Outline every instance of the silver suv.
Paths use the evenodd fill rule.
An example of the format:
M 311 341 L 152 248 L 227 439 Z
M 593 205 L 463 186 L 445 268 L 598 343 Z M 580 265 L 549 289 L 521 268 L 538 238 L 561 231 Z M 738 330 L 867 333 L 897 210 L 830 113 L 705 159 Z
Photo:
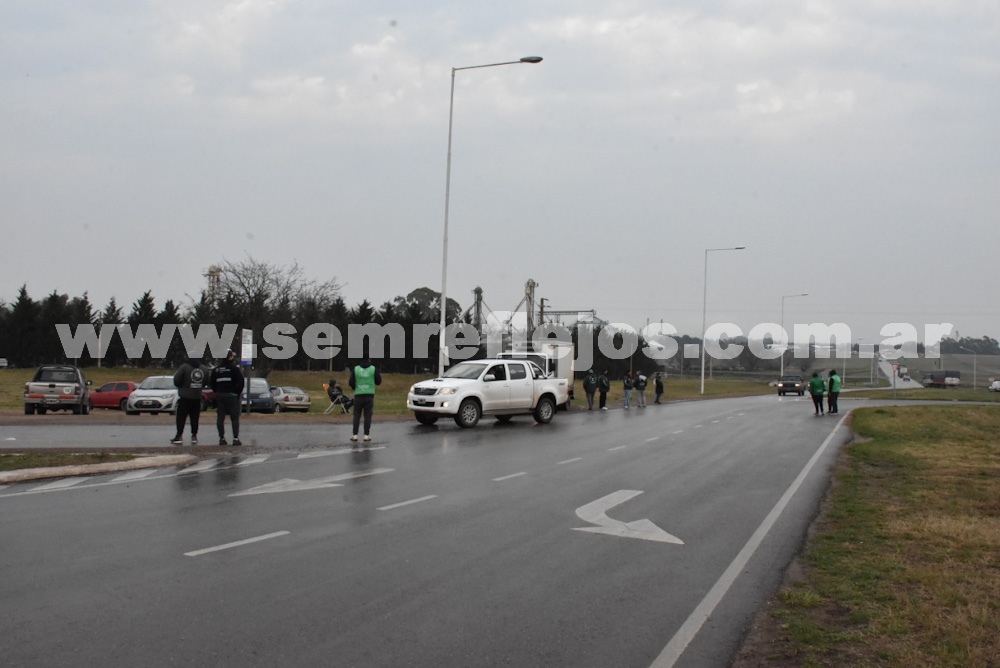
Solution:
M 74 414 L 88 414 L 90 405 L 90 381 L 86 381 L 80 368 L 70 365 L 44 365 L 38 368 L 32 381 L 24 384 L 24 406 L 26 416 L 36 413 L 44 414 L 49 410 L 62 410 L 71 409 Z

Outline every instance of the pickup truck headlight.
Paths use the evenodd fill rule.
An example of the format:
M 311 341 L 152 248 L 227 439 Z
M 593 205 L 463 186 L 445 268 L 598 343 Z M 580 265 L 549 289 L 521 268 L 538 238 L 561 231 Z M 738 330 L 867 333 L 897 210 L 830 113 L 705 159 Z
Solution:
M 438 395 L 452 395 L 456 393 L 458 389 L 451 387 L 443 387 L 438 390 Z

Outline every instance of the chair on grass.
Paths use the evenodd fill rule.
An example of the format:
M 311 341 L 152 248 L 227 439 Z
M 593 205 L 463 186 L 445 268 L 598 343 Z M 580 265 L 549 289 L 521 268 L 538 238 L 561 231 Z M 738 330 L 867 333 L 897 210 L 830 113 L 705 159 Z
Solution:
M 342 414 L 347 414 L 353 404 L 353 400 L 345 395 L 339 385 L 335 383 L 332 385 L 324 383 L 323 388 L 330 400 L 330 404 L 323 413 L 328 414 L 334 411 L 339 407 Z

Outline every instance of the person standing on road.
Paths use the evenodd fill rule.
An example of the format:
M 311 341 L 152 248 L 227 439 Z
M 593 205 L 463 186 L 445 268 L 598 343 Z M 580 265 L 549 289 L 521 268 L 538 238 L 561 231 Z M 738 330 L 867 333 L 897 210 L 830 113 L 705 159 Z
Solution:
M 241 393 L 245 383 L 244 376 L 236 361 L 236 352 L 228 350 L 224 362 L 214 368 L 210 375 L 209 385 L 215 393 L 215 399 L 217 410 L 217 427 L 219 435 L 219 445 L 228 445 L 225 436 L 225 419 L 228 414 L 230 418 L 234 446 L 242 446 L 239 438 L 241 406 Z
M 637 392 L 638 402 L 638 408 L 646 408 L 646 398 L 645 393 L 647 386 L 647 378 L 643 372 L 639 371 L 635 378 L 634 386 Z
M 837 373 L 836 369 L 831 369 L 829 373 L 828 388 L 828 413 L 834 415 L 839 413 L 839 407 L 838 403 L 839 395 L 842 385 L 842 379 Z
M 353 432 L 350 441 L 358 441 L 359 426 L 362 414 L 364 414 L 364 424 L 363 441 L 371 441 L 370 432 L 373 412 L 375 389 L 382 381 L 380 373 L 366 356 L 359 365 L 352 368 L 349 379 L 349 386 L 354 390 L 353 419 Z
M 824 411 L 823 402 L 826 385 L 825 381 L 820 377 L 818 372 L 814 372 L 809 382 L 809 389 L 814 405 L 814 415 L 823 415 Z
M 655 395 L 654 400 L 654 404 L 661 404 L 660 400 L 664 392 L 664 384 L 662 378 L 662 374 L 659 372 L 657 372 L 654 377 L 654 391 Z
M 593 410 L 595 394 L 598 386 L 598 378 L 592 367 L 586 374 L 583 380 L 583 388 L 585 392 L 588 404 L 588 410 Z
M 623 406 L 626 410 L 630 408 L 630 402 L 633 386 L 633 380 L 631 370 L 625 372 L 625 375 L 623 379 L 624 397 Z
M 186 421 L 190 417 L 191 445 L 197 445 L 197 438 L 202 398 L 202 391 L 206 383 L 206 375 L 199 359 L 191 357 L 188 361 L 180 366 L 173 378 L 173 383 L 178 389 L 178 397 L 176 409 L 176 435 L 170 442 L 175 445 L 183 445 L 183 434 Z
M 610 382 L 607 369 L 598 376 L 599 406 L 601 410 L 608 410 L 606 405 L 607 399 L 607 395 L 610 389 Z

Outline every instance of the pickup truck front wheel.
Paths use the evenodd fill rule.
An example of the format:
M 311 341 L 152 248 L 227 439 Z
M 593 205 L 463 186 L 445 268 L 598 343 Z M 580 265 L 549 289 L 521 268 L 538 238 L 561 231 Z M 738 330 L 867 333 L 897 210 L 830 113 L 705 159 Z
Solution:
M 418 411 L 414 413 L 415 418 L 420 424 L 425 425 L 431 425 L 435 424 L 438 419 L 438 416 L 432 413 Z
M 477 424 L 481 417 L 481 409 L 477 401 L 473 399 L 466 399 L 461 404 L 457 413 L 454 418 L 457 425 L 463 428 L 472 428 Z
M 541 398 L 538 403 L 533 414 L 535 421 L 542 424 L 548 424 L 553 418 L 556 409 L 555 404 L 552 398 L 546 396 Z

